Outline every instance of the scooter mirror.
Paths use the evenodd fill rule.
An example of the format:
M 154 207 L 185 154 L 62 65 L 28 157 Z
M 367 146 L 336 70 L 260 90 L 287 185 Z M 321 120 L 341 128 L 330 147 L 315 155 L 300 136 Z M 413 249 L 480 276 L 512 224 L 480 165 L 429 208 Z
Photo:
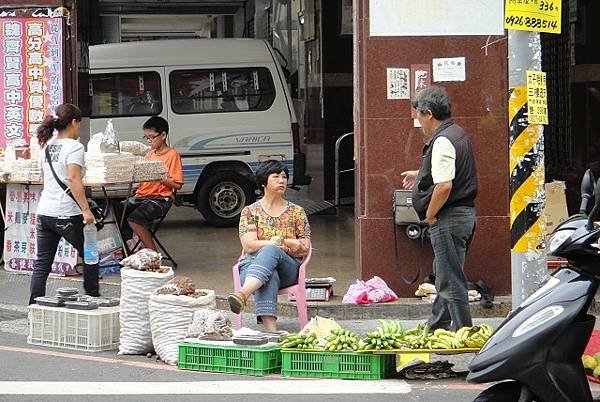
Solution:
M 580 206 L 579 213 L 584 215 L 586 214 L 589 200 L 594 194 L 595 187 L 595 178 L 592 169 L 588 169 L 584 174 L 581 183 L 581 202 Z
M 591 230 L 594 228 L 594 222 L 596 219 L 600 210 L 600 179 L 599 179 L 595 186 L 594 192 L 595 204 L 588 218 L 588 222 L 586 226 L 586 229 Z

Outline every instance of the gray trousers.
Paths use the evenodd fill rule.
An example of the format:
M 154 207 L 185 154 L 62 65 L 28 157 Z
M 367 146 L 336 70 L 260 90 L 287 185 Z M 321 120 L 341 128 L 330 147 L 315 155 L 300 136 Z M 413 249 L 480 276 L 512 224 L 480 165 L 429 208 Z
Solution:
M 431 329 L 443 328 L 455 331 L 464 326 L 473 326 L 469 308 L 467 282 L 463 269 L 468 248 L 473 235 L 476 223 L 476 216 L 474 207 L 450 207 L 441 211 L 438 215 L 438 221 L 430 226 L 429 232 L 434 254 L 433 269 L 435 276 L 435 284 L 437 295 L 432 308 L 432 314 L 428 321 Z

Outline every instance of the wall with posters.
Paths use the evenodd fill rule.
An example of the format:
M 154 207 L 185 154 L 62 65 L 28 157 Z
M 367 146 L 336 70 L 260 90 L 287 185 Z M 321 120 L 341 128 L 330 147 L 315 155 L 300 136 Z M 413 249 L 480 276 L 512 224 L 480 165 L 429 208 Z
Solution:
M 510 223 L 508 198 L 508 39 L 503 29 L 500 2 L 464 0 L 457 2 L 435 1 L 437 8 L 412 0 L 357 0 L 355 6 L 354 67 L 354 132 L 356 155 L 356 184 L 355 225 L 357 260 L 363 280 L 379 275 L 402 296 L 412 296 L 418 285 L 408 286 L 402 282 L 395 262 L 392 208 L 392 190 L 402 187 L 401 172 L 419 168 L 424 139 L 421 130 L 416 127 L 411 115 L 410 94 L 424 82 L 443 86 L 448 90 L 452 103 L 452 116 L 471 136 L 479 175 L 479 193 L 476 203 L 478 219 L 476 231 L 465 268 L 469 281 L 484 280 L 497 295 L 510 293 Z M 432 271 L 432 255 L 430 243 L 408 239 L 400 226 L 397 230 L 397 243 L 399 250 L 399 267 L 407 278 L 412 278 L 417 270 L 421 268 L 420 284 Z M 404 89 L 395 96 L 388 97 L 388 68 L 404 71 L 391 77 Z M 401 4 L 412 6 L 385 17 L 378 8 L 375 15 L 369 14 L 379 4 L 384 4 L 396 11 Z M 465 30 L 465 24 L 455 24 L 457 11 L 468 17 L 473 29 Z M 483 25 L 473 19 L 479 18 L 478 10 L 496 23 Z M 410 24 L 385 23 L 395 18 L 415 18 Z M 443 33 L 429 28 L 440 28 L 441 21 L 445 21 Z M 422 36 L 413 36 L 420 28 Z
M 63 23 L 61 18 L 6 18 L 0 18 L 0 70 L 4 73 L 0 82 L 0 152 L 4 151 L 7 143 L 12 142 L 26 145 L 46 114 L 50 114 L 63 100 Z

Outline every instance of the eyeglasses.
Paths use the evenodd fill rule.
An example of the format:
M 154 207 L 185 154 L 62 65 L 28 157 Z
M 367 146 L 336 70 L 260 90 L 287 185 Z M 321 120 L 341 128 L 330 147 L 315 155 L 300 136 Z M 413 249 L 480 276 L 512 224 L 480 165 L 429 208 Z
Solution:
M 146 142 L 151 143 L 153 140 L 162 135 L 163 134 L 158 134 L 152 137 L 144 136 L 142 136 L 142 139 L 148 141 Z

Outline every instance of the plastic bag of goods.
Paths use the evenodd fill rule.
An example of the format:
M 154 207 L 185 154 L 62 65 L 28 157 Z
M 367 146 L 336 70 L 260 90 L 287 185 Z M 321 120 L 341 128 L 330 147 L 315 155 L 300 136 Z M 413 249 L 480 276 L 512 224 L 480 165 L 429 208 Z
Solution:
M 150 147 L 138 141 L 120 141 L 119 143 L 121 152 L 128 152 L 134 155 L 139 156 L 145 156 L 150 149 Z
M 106 127 L 101 139 L 100 144 L 100 149 L 102 153 L 119 153 L 120 151 L 119 143 L 112 123 L 112 119 L 109 119 Z
M 121 265 L 130 268 L 137 270 L 144 271 L 161 271 L 161 262 L 162 258 L 161 254 L 149 249 L 144 248 L 126 258 L 121 261 Z
M 138 254 L 125 258 L 121 264 L 125 266 L 121 271 L 121 296 L 120 319 L 120 337 L 119 354 L 144 354 L 154 350 L 150 324 L 150 316 L 148 306 L 149 298 L 155 290 L 169 282 L 173 277 L 173 270 L 169 267 L 160 267 L 160 254 L 148 249 L 143 249 L 145 258 L 133 258 Z M 158 268 L 155 267 L 155 262 L 158 258 Z
M 87 145 L 87 152 L 90 153 L 96 154 L 101 153 L 101 147 L 100 145 L 104 134 L 102 133 L 97 133 L 93 135 L 92 135 Z
M 195 311 L 190 325 L 187 332 L 186 338 L 195 338 L 203 340 L 222 341 L 231 340 L 233 333 L 230 320 L 224 312 L 220 310 L 206 309 L 202 309 Z
M 153 344 L 156 352 L 162 361 L 173 366 L 178 363 L 179 345 L 185 338 L 195 312 L 201 308 L 215 308 L 215 291 L 206 289 L 190 289 L 190 291 L 184 291 L 185 287 L 178 286 L 182 281 L 194 285 L 189 278 L 177 277 L 172 282 L 158 289 L 151 295 L 148 303 Z

